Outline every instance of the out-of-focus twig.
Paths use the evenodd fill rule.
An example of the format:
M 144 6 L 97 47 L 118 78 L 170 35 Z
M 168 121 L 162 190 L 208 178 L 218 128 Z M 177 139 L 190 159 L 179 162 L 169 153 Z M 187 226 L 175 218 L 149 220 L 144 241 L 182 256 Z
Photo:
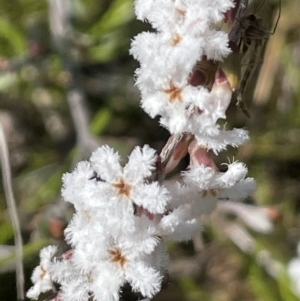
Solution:
M 60 47 L 59 43 L 62 42 L 67 42 L 66 38 L 69 33 L 70 35 L 71 29 L 69 20 L 70 16 L 71 4 L 68 0 L 64 1 L 58 0 L 49 0 L 49 20 L 52 38 L 54 39 L 56 43 L 56 47 Z M 65 51 L 64 48 L 64 44 L 65 43 L 61 44 L 61 51 Z
M 97 1 L 95 5 L 94 5 L 86 15 L 89 18 L 83 18 L 79 20 L 76 20 L 76 25 L 77 25 L 86 30 L 87 29 L 94 25 L 94 23 L 98 21 L 107 10 L 113 3 L 113 1 L 109 0 L 104 0 L 100 1 Z
M 91 133 L 89 129 L 88 119 L 87 114 L 87 110 L 85 107 L 85 98 L 83 93 L 80 89 L 74 88 L 69 91 L 67 98 L 71 111 L 72 117 L 74 121 L 75 131 L 76 129 L 78 143 L 81 151 L 81 156 L 84 158 L 89 157 L 92 151 L 99 147 L 99 142 Z
M 18 216 L 17 211 L 16 204 L 12 188 L 11 176 L 11 172 L 9 160 L 9 154 L 6 140 L 4 132 L 1 123 L 0 126 L 0 154 L 2 169 L 2 174 L 4 189 L 6 197 L 8 209 L 11 218 L 12 224 L 14 231 L 14 239 L 16 254 L 16 268 L 17 290 L 17 298 L 24 301 L 24 281 L 23 258 L 22 239 L 21 234 L 21 230 Z
M 89 157 L 91 152 L 97 148 L 100 144 L 98 140 L 92 135 L 89 129 L 88 116 L 84 91 L 80 87 L 80 82 L 78 74 L 77 62 L 74 54 L 75 50 L 72 42 L 73 30 L 70 22 L 71 16 L 71 1 L 63 0 L 51 0 L 49 3 L 49 19 L 52 36 L 56 44 L 58 50 L 62 56 L 65 66 L 70 76 L 70 86 L 67 98 L 77 136 L 77 140 L 82 158 Z

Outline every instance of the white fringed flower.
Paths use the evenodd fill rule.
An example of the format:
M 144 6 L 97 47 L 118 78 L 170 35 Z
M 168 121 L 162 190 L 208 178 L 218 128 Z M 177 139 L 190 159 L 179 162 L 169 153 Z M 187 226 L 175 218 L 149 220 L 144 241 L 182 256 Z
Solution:
M 107 146 L 103 146 L 92 154 L 90 162 L 83 162 L 79 163 L 74 172 L 65 174 L 63 178 L 64 184 L 62 194 L 65 200 L 74 204 L 78 212 L 68 227 L 66 231 L 68 241 L 72 244 L 76 244 L 81 241 L 83 236 L 87 236 L 87 226 L 100 235 L 104 232 L 108 232 L 111 234 L 118 235 L 125 231 L 127 233 L 135 231 L 134 220 L 134 206 L 142 207 L 152 214 L 159 214 L 163 213 L 170 198 L 167 189 L 156 182 L 151 183 L 146 181 L 153 171 L 156 158 L 155 151 L 148 146 L 142 148 L 136 147 L 131 154 L 127 163 L 123 168 L 120 164 L 120 156 Z M 105 226 L 105 230 L 99 228 L 97 220 L 101 220 Z M 84 223 L 85 227 L 81 227 Z
M 34 284 L 34 286 L 30 288 L 28 292 L 27 293 L 27 297 L 33 299 L 37 300 L 39 295 L 44 292 L 46 292 L 52 289 L 53 287 L 53 283 L 51 277 L 49 273 L 49 267 L 54 256 L 57 251 L 57 247 L 55 246 L 50 246 L 43 248 L 40 252 L 40 265 L 35 268 L 32 275 L 31 279 Z
M 244 144 L 249 140 L 249 136 L 247 131 L 242 129 L 235 129 L 231 130 L 219 130 L 217 135 L 213 136 L 209 136 L 201 134 L 196 134 L 196 138 L 199 144 L 208 149 L 214 150 L 212 151 L 217 154 L 219 152 L 226 150 L 227 146 L 230 145 L 234 147 L 236 147 L 240 146 Z
M 189 170 L 183 173 L 185 182 L 197 186 L 200 190 L 217 189 L 228 188 L 233 186 L 239 181 L 244 179 L 248 171 L 246 167 L 243 163 L 237 162 L 233 162 L 235 163 L 228 164 L 228 170 L 225 172 L 219 172 L 210 167 L 204 166 L 206 165 L 191 166 Z
M 240 201 L 252 194 L 255 190 L 255 182 L 253 178 L 245 178 L 246 174 L 246 169 L 244 165 L 236 162 L 224 173 L 218 172 L 210 167 L 206 167 L 203 165 L 184 173 L 180 183 L 171 181 L 165 183 L 172 197 L 169 207 L 175 209 L 172 214 L 177 212 L 178 208 L 185 208 L 188 218 L 184 219 L 182 217 L 179 219 L 174 221 L 174 217 L 164 217 L 162 220 L 162 224 L 169 220 L 174 224 L 173 222 L 180 223 L 186 220 L 190 221 L 204 214 L 209 214 L 216 209 L 217 205 L 220 201 Z M 188 204 L 188 206 L 182 207 L 184 204 Z
M 99 190 L 99 194 L 103 195 L 104 193 L 110 197 L 115 197 L 121 207 L 122 206 L 133 208 L 132 203 L 138 206 L 141 206 L 146 209 L 151 213 L 163 213 L 169 199 L 167 190 L 162 186 L 155 182 L 151 183 L 146 183 L 146 179 L 150 176 L 155 168 L 154 166 L 156 159 L 155 151 L 146 145 L 142 149 L 138 147 L 135 148 L 129 157 L 128 162 L 123 169 L 119 162 L 119 158 L 117 154 L 112 151 L 108 146 L 100 148 L 91 155 L 91 164 L 96 173 L 101 179 L 97 184 Z
M 108 239 L 107 240 L 106 249 L 104 253 L 97 256 L 87 250 L 74 249 L 70 258 L 53 263 L 51 269 L 53 279 L 61 284 L 61 293 L 64 301 L 80 301 L 87 300 L 89 295 L 93 295 L 98 300 L 103 300 L 114 301 L 119 299 L 120 288 L 124 285 L 126 281 L 131 284 L 134 291 L 138 291 L 147 297 L 151 297 L 160 290 L 161 282 L 162 277 L 159 272 L 143 261 L 144 254 L 140 252 L 139 248 L 135 248 L 137 242 L 133 246 L 127 243 L 124 247 L 120 241 L 116 244 Z M 97 245 L 92 252 L 97 253 Z

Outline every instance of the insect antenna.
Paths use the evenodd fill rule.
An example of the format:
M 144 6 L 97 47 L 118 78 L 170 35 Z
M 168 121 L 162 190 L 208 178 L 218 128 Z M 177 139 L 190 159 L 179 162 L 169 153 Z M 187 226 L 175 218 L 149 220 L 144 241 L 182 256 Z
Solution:
M 275 32 L 277 28 L 277 26 L 279 22 L 279 20 L 281 16 L 281 0 L 278 0 L 279 5 L 278 8 L 278 14 L 276 22 L 272 32 L 271 31 L 270 35 L 273 35 Z
M 279 22 L 281 15 L 281 0 L 278 0 L 278 13 L 274 28 L 273 29 L 272 31 L 265 32 L 268 36 L 272 35 L 276 32 L 277 26 Z M 255 8 L 252 14 L 252 15 L 256 16 L 256 15 L 261 9 L 264 5 L 266 1 L 264 0 L 260 0 L 262 1 L 258 1 L 258 2 L 255 6 Z M 262 18 L 258 18 L 256 19 L 260 19 Z

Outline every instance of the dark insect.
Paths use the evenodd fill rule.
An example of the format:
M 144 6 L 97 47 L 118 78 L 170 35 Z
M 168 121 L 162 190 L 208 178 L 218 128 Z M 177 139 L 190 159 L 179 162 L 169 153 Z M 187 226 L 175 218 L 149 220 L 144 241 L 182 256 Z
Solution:
M 255 71 L 258 64 L 262 63 L 264 50 L 270 35 L 274 34 L 280 18 L 281 10 L 281 3 L 279 2 L 278 16 L 274 28 L 271 32 L 266 29 L 263 19 L 258 17 L 254 14 L 247 15 L 239 19 L 240 16 L 236 15 L 236 20 L 232 30 L 229 36 L 233 51 L 235 47 L 242 55 L 241 66 L 241 73 L 238 86 L 233 95 L 233 98 L 236 99 L 237 104 L 241 109 L 244 114 L 248 117 L 250 116 L 243 100 L 244 94 L 248 83 Z M 238 27 L 235 25 L 238 24 Z

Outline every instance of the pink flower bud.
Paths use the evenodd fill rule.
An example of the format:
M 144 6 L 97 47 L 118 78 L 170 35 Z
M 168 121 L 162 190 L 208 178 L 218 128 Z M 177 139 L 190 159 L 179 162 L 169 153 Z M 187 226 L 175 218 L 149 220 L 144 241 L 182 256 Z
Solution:
M 231 101 L 232 95 L 232 88 L 228 80 L 226 75 L 223 70 L 219 67 L 216 73 L 215 82 L 213 86 L 210 94 L 211 96 L 211 101 L 215 104 L 217 101 L 217 107 L 224 112 L 224 119 L 225 117 L 225 112 L 229 105 Z
M 197 144 L 197 140 L 195 138 L 190 144 L 188 150 L 188 151 L 190 155 L 190 164 L 193 166 L 201 165 L 205 165 L 206 167 L 210 167 L 217 171 L 220 171 L 214 162 L 214 161 L 211 154 L 207 149 L 202 146 Z
M 165 173 L 168 173 L 174 169 L 178 164 L 183 157 L 187 154 L 189 145 L 192 139 L 192 135 L 189 134 L 185 134 L 182 138 L 181 140 L 176 146 L 171 157 L 168 162 L 165 169 Z M 168 142 L 166 145 L 167 146 Z

